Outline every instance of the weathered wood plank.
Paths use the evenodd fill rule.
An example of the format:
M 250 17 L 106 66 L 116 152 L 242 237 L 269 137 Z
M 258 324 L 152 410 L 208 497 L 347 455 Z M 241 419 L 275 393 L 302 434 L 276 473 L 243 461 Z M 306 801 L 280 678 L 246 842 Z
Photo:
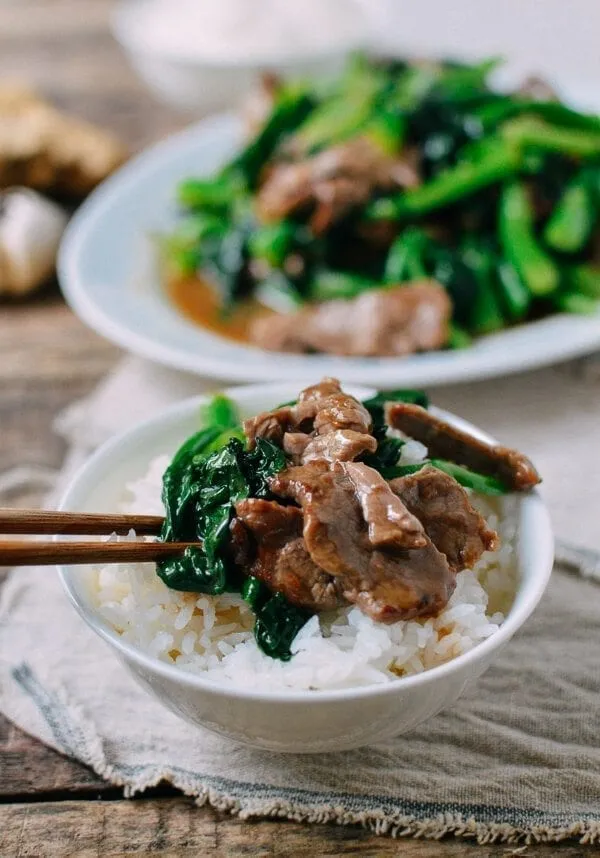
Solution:
M 26 394 L 31 394 L 30 384 L 52 380 L 59 384 L 81 379 L 97 378 L 103 374 L 119 355 L 118 349 L 94 333 L 76 318 L 64 302 L 56 289 L 51 289 L 41 296 L 26 302 L 0 302 L 0 376 L 2 380 L 1 394 L 6 392 L 8 383 L 12 381 Z
M 512 854 L 524 854 L 530 858 L 578 858 L 591 852 L 576 844 L 536 845 L 521 851 L 518 846 L 499 845 L 483 846 L 452 839 L 443 842 L 379 837 L 359 828 L 347 828 L 328 825 L 310 827 L 288 822 L 245 822 L 218 814 L 209 808 L 196 808 L 192 801 L 183 799 L 124 802 L 72 802 L 10 805 L 0 808 L 0 854 L 5 858 L 47 858 L 121 858 L 132 855 L 156 855 L 186 858 L 209 855 L 213 858 L 239 858 L 250 855 L 262 858 L 281 856 L 341 858 L 352 855 L 370 858 L 402 855 L 406 858 L 433 858 L 441 855 L 450 858 L 498 858 Z
M 23 733 L 0 714 L 0 801 L 10 801 L 14 796 L 38 798 L 42 796 L 49 798 L 70 793 L 86 794 L 90 796 L 105 794 L 114 789 L 86 767 L 67 758 L 48 748 L 38 741 Z
M 52 423 L 57 413 L 73 400 L 88 394 L 98 380 L 114 363 L 119 351 L 87 330 L 56 296 L 29 305 L 9 304 L 0 305 L 0 424 L 2 435 L 0 450 L 0 471 L 19 465 L 40 465 L 51 468 L 58 467 L 64 454 L 64 444 L 53 432 Z

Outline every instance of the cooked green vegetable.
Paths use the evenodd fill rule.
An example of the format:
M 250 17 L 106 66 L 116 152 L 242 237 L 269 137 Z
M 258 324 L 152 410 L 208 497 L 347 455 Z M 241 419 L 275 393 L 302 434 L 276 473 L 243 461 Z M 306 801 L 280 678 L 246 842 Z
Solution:
M 600 267 L 596 267 L 592 265 L 579 265 L 566 269 L 566 279 L 571 291 L 593 299 L 600 300 Z
M 387 83 L 387 76 L 384 70 L 376 67 L 366 61 L 363 57 L 357 56 L 352 59 L 346 71 L 329 97 L 322 100 L 300 126 L 295 137 L 295 143 L 303 153 L 312 153 L 337 144 L 364 130 L 366 123 L 378 116 L 374 109 Z
M 555 296 L 555 304 L 558 309 L 565 312 L 581 315 L 596 315 L 600 310 L 600 305 L 599 300 L 590 297 L 584 294 L 573 292 L 563 292 Z
M 591 182 L 583 170 L 566 188 L 544 230 L 544 238 L 547 245 L 555 250 L 566 253 L 576 253 L 584 247 L 592 232 L 597 219 L 597 212 Z
M 262 438 L 257 438 L 255 449 L 250 452 L 242 452 L 239 446 L 239 463 L 249 488 L 249 497 L 270 497 L 270 491 L 268 485 L 269 478 L 283 470 L 286 465 L 286 458 L 284 452 L 274 444 Z
M 460 465 L 445 460 L 435 459 L 431 459 L 431 465 L 445 472 L 463 486 L 479 493 L 490 495 L 499 495 L 506 494 L 508 490 L 507 486 L 500 480 L 496 477 L 480 474 Z
M 436 209 L 442 208 L 458 201 L 515 174 L 521 163 L 519 149 L 503 141 L 491 140 L 477 162 L 463 162 L 441 173 L 426 184 L 393 198 L 382 199 L 373 203 L 366 214 L 373 219 L 406 219 L 410 217 L 421 217 Z
M 229 524 L 233 516 L 235 502 L 248 497 L 269 497 L 268 479 L 285 468 L 286 460 L 283 451 L 268 441 L 259 438 L 253 451 L 244 450 L 237 411 L 232 402 L 222 395 L 216 395 L 202 411 L 202 418 L 215 424 L 193 436 L 177 452 L 163 479 L 163 499 L 167 515 L 161 538 L 166 541 L 199 541 L 198 548 L 188 548 L 182 556 L 158 564 L 157 572 L 166 585 L 177 590 L 215 594 L 239 588 L 238 577 L 229 557 Z M 281 594 L 271 595 L 257 578 L 248 577 L 242 584 L 242 595 L 257 614 L 255 634 L 258 643 L 267 654 L 286 660 L 291 657 L 290 646 L 295 634 L 311 615 L 288 604 Z
M 532 296 L 530 292 L 524 284 L 516 270 L 511 263 L 504 260 L 498 263 L 496 271 L 498 280 L 501 301 L 508 318 L 515 321 L 519 321 L 525 317 L 531 304 Z
M 250 189 L 255 187 L 262 169 L 267 163 L 278 145 L 295 130 L 300 126 L 315 106 L 315 99 L 302 82 L 283 87 L 280 91 L 272 111 L 260 132 L 234 160 L 226 172 L 235 175 L 241 175 Z
M 252 609 L 256 612 L 268 596 L 268 589 L 263 585 L 259 579 L 250 575 L 244 581 L 241 592 L 243 599 L 249 604 Z
M 464 487 L 485 495 L 502 495 L 509 492 L 507 486 L 495 477 L 480 474 L 469 469 L 446 460 L 432 458 L 412 465 L 403 465 L 387 468 L 382 474 L 389 480 L 399 477 L 407 476 L 419 472 L 425 465 L 430 465 L 448 474 Z
M 372 433 L 378 442 L 376 452 L 367 454 L 363 457 L 363 462 L 370 467 L 380 472 L 396 465 L 399 459 L 402 449 L 406 442 L 403 439 L 387 435 L 388 427 L 384 424 L 375 425 Z
M 210 209 L 216 214 L 224 214 L 235 201 L 236 197 L 243 188 L 243 183 L 230 171 L 211 179 L 187 179 L 180 183 L 177 189 L 177 199 L 180 205 L 185 208 L 197 210 L 204 213 Z
M 237 408 L 229 398 L 221 394 L 217 394 L 204 406 L 200 408 L 200 417 L 203 423 L 209 426 L 220 427 L 224 429 L 234 429 L 240 427 L 241 421 Z
M 600 132 L 600 117 L 580 113 L 556 101 L 538 101 L 534 99 L 518 98 L 511 96 L 498 96 L 497 98 L 484 104 L 475 111 L 484 129 L 491 130 L 503 122 L 516 116 L 534 116 L 542 118 L 552 125 L 556 125 L 568 128 L 577 128 Z
M 255 294 L 256 299 L 265 306 L 279 313 L 287 313 L 295 311 L 301 307 L 304 301 L 295 283 L 281 271 L 275 269 L 257 287 Z
M 265 497 L 269 496 L 268 479 L 285 467 L 285 456 L 282 450 L 264 439 L 258 439 L 254 451 L 246 451 L 240 438 L 241 432 L 234 426 L 217 425 L 197 434 L 178 451 L 163 479 L 163 497 L 166 513 L 162 536 L 165 541 L 202 542 L 201 548 L 188 550 L 183 557 L 165 561 L 158 566 L 158 574 L 171 588 L 194 592 L 219 593 L 231 587 L 232 569 L 227 557 L 228 529 L 235 503 L 247 497 Z M 214 415 L 231 423 L 234 418 L 233 408 L 228 408 L 223 396 L 209 406 Z
M 345 272 L 321 269 L 316 271 L 310 287 L 309 297 L 316 301 L 325 301 L 343 298 L 347 299 L 355 297 L 365 291 L 378 285 L 373 281 L 361 276 Z
M 447 345 L 448 348 L 453 349 L 460 349 L 468 347 L 472 341 L 472 337 L 464 330 L 459 326 L 454 323 L 451 323 Z
M 427 409 L 429 403 L 428 396 L 423 392 L 418 390 L 401 389 L 385 392 L 381 392 L 363 402 L 370 414 L 373 422 L 373 428 L 372 432 L 378 443 L 375 453 L 365 455 L 363 459 L 364 463 L 382 473 L 397 463 L 405 443 L 403 439 L 387 435 L 388 427 L 385 421 L 385 404 L 393 402 L 405 402 L 417 404 Z
M 250 236 L 248 244 L 249 252 L 253 258 L 263 260 L 274 268 L 281 267 L 292 248 L 295 236 L 296 228 L 293 224 L 287 221 L 282 221 L 277 223 L 260 225 Z
M 281 593 L 274 593 L 258 612 L 254 630 L 257 643 L 266 654 L 287 662 L 292 656 L 291 645 L 296 635 L 311 616 L 309 612 L 290 604 Z
M 447 290 L 453 306 L 448 348 L 466 348 L 475 337 L 564 308 L 574 312 L 588 312 L 596 294 L 595 277 L 583 272 L 593 269 L 600 227 L 600 117 L 583 114 L 555 100 L 543 100 L 518 93 L 496 93 L 487 81 L 498 60 L 472 64 L 433 62 L 416 65 L 355 56 L 337 79 L 284 83 L 277 87 L 270 115 L 246 147 L 215 176 L 185 179 L 176 190 L 183 217 L 174 232 L 160 243 L 170 267 L 187 275 L 198 273 L 218 291 L 225 315 L 250 296 L 279 313 L 291 313 L 310 303 L 353 299 L 370 289 L 428 278 L 436 280 Z M 262 194 L 271 177 L 278 177 L 278 189 L 270 188 L 270 204 L 264 209 Z
M 193 592 L 220 593 L 227 589 L 229 570 L 225 552 L 228 541 L 228 528 L 234 504 L 249 495 L 249 487 L 238 462 L 238 447 L 242 443 L 234 439 L 208 456 L 194 456 L 173 498 L 168 492 L 163 494 L 166 511 L 166 518 L 162 536 L 163 540 L 188 541 L 202 541 L 202 547 L 186 553 L 183 557 L 165 561 L 158 565 L 158 574 L 169 587 Z
M 471 241 L 466 246 L 463 255 L 463 261 L 476 277 L 478 286 L 472 308 L 469 328 L 476 334 L 490 333 L 504 327 L 504 319 L 496 290 L 496 261 L 491 251 Z
M 531 116 L 527 116 L 506 122 L 502 130 L 503 137 L 521 150 L 530 149 L 557 153 L 576 158 L 597 158 L 600 154 L 600 129 L 592 130 L 559 127 Z
M 536 296 L 545 296 L 554 292 L 559 287 L 560 273 L 556 264 L 541 247 L 536 238 L 534 230 L 534 219 L 532 205 L 524 185 L 518 182 L 514 182 L 505 186 L 501 195 L 500 208 L 500 235 L 506 257 L 517 271 L 532 294 Z
M 408 280 L 418 280 L 427 276 L 424 258 L 430 242 L 429 238 L 423 230 L 416 227 L 409 227 L 397 238 L 390 248 L 386 261 L 383 278 L 386 283 L 394 284 L 404 282 Z
M 433 278 L 444 286 L 452 299 L 453 307 L 453 321 L 471 332 L 470 326 L 473 314 L 473 306 L 477 300 L 478 280 L 475 274 L 466 264 L 460 253 L 454 249 L 438 244 L 430 247 L 431 271 Z

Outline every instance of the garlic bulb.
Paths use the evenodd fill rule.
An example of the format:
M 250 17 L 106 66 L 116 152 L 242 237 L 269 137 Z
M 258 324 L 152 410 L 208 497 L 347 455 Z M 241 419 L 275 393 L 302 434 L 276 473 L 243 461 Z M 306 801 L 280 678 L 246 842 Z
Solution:
M 49 277 L 54 268 L 59 243 L 67 222 L 67 215 L 61 208 L 36 192 L 25 188 L 13 188 L 0 193 L 0 295 L 22 295 L 32 291 Z

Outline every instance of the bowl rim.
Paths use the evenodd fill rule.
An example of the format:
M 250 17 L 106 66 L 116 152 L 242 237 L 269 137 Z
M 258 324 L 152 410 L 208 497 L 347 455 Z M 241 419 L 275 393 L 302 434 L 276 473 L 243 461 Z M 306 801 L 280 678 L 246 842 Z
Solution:
M 90 628 L 122 656 L 134 662 L 138 667 L 176 683 L 208 693 L 243 700 L 313 704 L 389 695 L 399 690 L 408 690 L 441 679 L 484 660 L 505 643 L 519 630 L 537 606 L 544 593 L 551 575 L 554 557 L 554 540 L 548 511 L 538 489 L 520 497 L 521 511 L 529 521 L 529 532 L 536 549 L 533 571 L 526 581 L 521 581 L 516 591 L 523 597 L 517 605 L 513 604 L 505 620 L 497 631 L 468 651 L 445 663 L 416 674 L 385 683 L 339 689 L 294 690 L 248 689 L 208 679 L 199 674 L 190 673 L 147 654 L 134 645 L 125 641 L 105 623 L 96 611 L 79 597 L 71 580 L 75 568 L 60 564 L 57 568 L 60 580 L 71 603 Z M 211 392 L 176 403 L 109 439 L 94 452 L 72 477 L 63 493 L 58 506 L 59 510 L 75 510 L 87 492 L 86 485 L 95 471 L 101 471 L 122 447 L 132 446 L 162 426 L 165 431 L 189 417 L 215 392 Z M 253 398 L 272 394 L 275 402 L 284 400 L 277 397 L 298 389 L 298 382 L 249 385 L 225 388 L 222 392 L 242 404 Z M 449 412 L 431 407 L 437 414 L 488 443 L 497 443 L 495 439 L 469 422 Z M 361 390 L 361 396 L 374 388 L 345 385 L 347 390 Z
M 172 47 L 156 44 L 149 46 L 136 34 L 130 18 L 136 7 L 149 2 L 149 0 L 118 0 L 111 11 L 110 18 L 110 25 L 114 36 L 122 47 L 129 52 L 148 57 L 160 58 L 180 65 L 215 71 L 244 71 L 250 69 L 265 69 L 296 66 L 300 69 L 317 64 L 342 58 L 355 51 L 362 50 L 369 51 L 372 47 L 372 41 L 358 33 L 354 39 L 348 39 L 346 43 L 305 53 L 292 51 L 286 46 L 278 52 L 266 53 L 259 59 L 255 57 L 246 59 L 239 57 L 205 57 L 185 52 L 179 52 Z

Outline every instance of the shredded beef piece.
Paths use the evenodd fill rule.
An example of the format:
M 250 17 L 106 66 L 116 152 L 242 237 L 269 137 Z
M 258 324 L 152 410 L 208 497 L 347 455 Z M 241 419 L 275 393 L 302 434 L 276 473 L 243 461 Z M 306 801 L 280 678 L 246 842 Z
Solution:
M 401 186 L 410 187 L 417 185 L 419 180 L 412 154 L 404 158 L 391 158 L 366 138 L 355 138 L 300 161 L 277 164 L 269 171 L 257 196 L 257 210 L 260 218 L 266 222 L 279 221 L 298 211 L 311 211 L 312 216 L 309 222 L 314 233 L 318 235 L 325 232 L 338 220 L 350 211 L 366 202 L 377 189 L 383 190 Z
M 306 465 L 287 468 L 269 480 L 269 487 L 275 496 L 291 499 L 302 506 L 303 502 L 318 485 L 321 476 L 329 471 L 328 463 L 321 461 L 317 461 Z
M 244 421 L 243 428 L 249 443 L 250 448 L 253 448 L 257 437 L 263 438 L 281 446 L 284 434 L 293 423 L 293 414 L 291 408 L 286 407 L 270 412 L 264 412 Z
M 254 558 L 250 564 L 246 563 L 246 571 L 266 584 L 271 590 L 282 593 L 293 604 L 317 611 L 331 610 L 343 601 L 334 580 L 314 563 L 307 551 L 302 535 L 303 519 L 302 511 L 298 507 L 281 505 L 275 502 L 251 497 L 236 504 L 236 521 L 252 535 L 255 544 Z
M 409 284 L 368 290 L 349 300 L 334 300 L 308 306 L 294 313 L 255 319 L 250 331 L 251 340 L 265 349 L 283 352 L 305 352 L 316 351 L 331 354 L 353 356 L 401 356 L 420 351 L 431 351 L 442 347 L 447 343 L 452 305 L 446 290 L 435 281 L 420 281 Z
M 302 512 L 297 506 L 284 506 L 276 502 L 259 498 L 247 498 L 238 502 L 235 508 L 237 517 L 259 542 L 262 547 L 269 548 L 279 547 L 291 538 L 301 535 L 303 526 L 303 519 Z
M 454 588 L 454 578 L 444 557 L 425 536 L 425 547 L 406 550 L 376 548 L 370 541 L 368 528 L 352 482 L 345 473 L 342 465 L 330 470 L 315 464 L 289 468 L 271 480 L 271 489 L 275 494 L 293 499 L 301 504 L 304 514 L 304 540 L 312 560 L 321 568 L 336 577 L 338 588 L 347 600 L 356 604 L 372 618 L 384 622 L 435 614 L 446 604 Z
M 410 512 L 397 494 L 393 492 L 388 482 L 375 470 L 362 463 L 348 462 L 341 462 L 334 467 L 334 472 L 344 474 L 350 481 L 362 510 L 363 517 L 368 527 L 369 542 L 375 547 L 422 548 L 428 543 L 423 526 L 417 517 Z
M 428 447 L 430 456 L 452 461 L 480 473 L 498 478 L 514 491 L 525 491 L 537 485 L 541 480 L 536 470 L 527 457 L 515 450 L 498 445 L 490 445 L 452 426 L 418 405 L 403 403 L 388 404 L 386 411 L 386 420 L 388 424 Z
M 296 464 L 301 464 L 306 449 L 311 439 L 311 435 L 301 432 L 289 432 L 284 435 L 283 442 L 283 448 L 286 454 L 291 457 Z
M 341 461 L 352 461 L 364 453 L 374 453 L 377 448 L 377 440 L 371 435 L 350 430 L 336 429 L 324 435 L 309 436 L 303 433 L 287 433 L 284 437 L 284 450 L 299 464 L 306 464 L 312 461 L 321 460 L 330 462 Z
M 337 423 L 325 431 L 337 428 L 346 428 L 366 432 L 370 431 L 371 425 L 370 416 L 359 401 L 342 391 L 339 380 L 325 376 L 320 383 L 306 388 L 300 393 L 294 412 L 296 423 L 299 428 L 309 423 L 311 429 L 320 411 L 325 411 L 327 415 L 332 408 L 337 407 L 337 411 L 344 409 L 347 413 L 341 423 Z M 324 418 L 320 420 L 324 425 L 328 420 Z
M 317 566 L 308 553 L 304 539 L 299 537 L 286 543 L 276 554 L 276 560 L 272 578 L 273 588 L 283 593 L 292 604 L 319 612 L 333 610 L 346 602 L 339 589 L 336 579 Z
M 244 423 L 244 430 L 250 445 L 254 445 L 256 437 L 264 437 L 278 444 L 298 463 L 320 459 L 331 461 L 338 459 L 348 460 L 366 452 L 375 452 L 378 443 L 370 434 L 372 426 L 370 414 L 358 400 L 342 391 L 338 379 L 325 378 L 321 382 L 302 391 L 296 404 L 260 414 Z
M 538 101 L 559 101 L 559 97 L 556 91 L 548 81 L 541 77 L 536 75 L 531 75 L 522 82 L 517 92 L 521 97 Z
M 318 434 L 323 435 L 339 430 L 346 430 L 358 433 L 369 433 L 372 428 L 372 421 L 368 411 L 356 398 L 340 392 L 331 394 L 321 401 L 314 420 L 314 428 Z
M 451 570 L 455 573 L 465 568 L 472 569 L 485 551 L 495 550 L 498 545 L 498 537 L 478 511 L 474 509 L 465 490 L 450 476 L 428 465 L 415 474 L 395 479 L 389 483 L 390 488 L 419 520 L 438 551 L 445 555 Z

